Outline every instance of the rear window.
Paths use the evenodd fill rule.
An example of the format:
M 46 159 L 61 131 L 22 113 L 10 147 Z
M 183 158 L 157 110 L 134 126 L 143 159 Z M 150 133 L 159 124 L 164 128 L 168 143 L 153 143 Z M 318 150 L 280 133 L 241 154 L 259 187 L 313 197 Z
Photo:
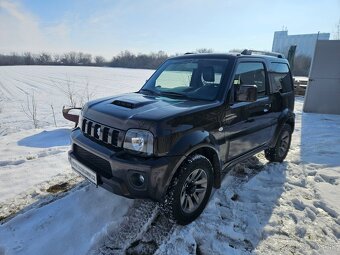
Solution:
M 290 71 L 288 65 L 284 63 L 272 63 L 272 71 L 270 75 L 273 89 L 273 92 L 279 92 L 284 93 L 289 92 L 293 90 L 293 86 Z

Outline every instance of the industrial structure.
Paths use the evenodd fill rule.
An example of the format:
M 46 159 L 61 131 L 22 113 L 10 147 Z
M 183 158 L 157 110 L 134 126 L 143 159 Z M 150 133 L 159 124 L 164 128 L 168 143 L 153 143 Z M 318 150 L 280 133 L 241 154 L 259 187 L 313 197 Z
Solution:
M 295 56 L 300 56 L 302 55 L 311 58 L 313 57 L 316 43 L 317 40 L 329 40 L 330 36 L 330 33 L 303 34 L 297 35 L 288 35 L 288 30 L 278 31 L 274 32 L 274 36 L 272 48 L 272 52 L 278 52 L 282 53 L 287 56 L 290 45 L 297 45 Z
M 330 114 L 340 114 L 340 40 L 318 40 L 315 49 L 315 53 L 312 61 L 308 84 L 305 98 L 303 110 L 307 112 Z

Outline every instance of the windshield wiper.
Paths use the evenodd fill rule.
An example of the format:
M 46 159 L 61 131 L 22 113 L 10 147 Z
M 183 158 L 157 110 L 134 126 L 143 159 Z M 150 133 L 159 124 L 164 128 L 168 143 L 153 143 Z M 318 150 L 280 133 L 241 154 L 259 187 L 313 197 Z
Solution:
M 142 91 L 144 91 L 150 94 L 160 96 L 160 94 L 153 90 L 149 89 L 141 89 L 140 91 L 144 92 Z
M 161 91 L 161 95 L 170 96 L 180 97 L 189 99 L 191 97 L 189 97 L 185 94 L 180 93 L 176 92 L 167 91 L 163 91 L 162 93 Z

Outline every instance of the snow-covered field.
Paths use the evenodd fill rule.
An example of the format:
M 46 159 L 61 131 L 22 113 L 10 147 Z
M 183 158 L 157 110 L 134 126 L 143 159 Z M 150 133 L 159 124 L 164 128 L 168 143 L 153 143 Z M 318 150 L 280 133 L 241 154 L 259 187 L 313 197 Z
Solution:
M 340 116 L 302 113 L 303 97 L 296 99 L 296 126 L 291 149 L 285 162 L 281 164 L 268 164 L 262 153 L 236 167 L 225 177 L 222 187 L 213 194 L 207 208 L 199 219 L 186 227 L 176 226 L 160 215 L 155 204 L 147 201 L 131 200 L 114 195 L 102 189 L 94 187 L 71 171 L 67 158 L 71 125 L 61 115 L 61 106 L 71 104 L 65 93 L 70 90 L 79 104 L 88 97 L 94 98 L 137 90 L 151 74 L 151 70 L 142 70 L 84 67 L 14 66 L 0 68 L 0 255 L 9 254 L 170 254 L 339 254 L 340 222 L 339 180 L 340 176 Z M 38 129 L 34 129 L 33 122 L 23 113 L 27 108 L 27 98 L 34 94 L 36 100 Z M 57 127 L 55 127 L 51 104 L 54 108 Z

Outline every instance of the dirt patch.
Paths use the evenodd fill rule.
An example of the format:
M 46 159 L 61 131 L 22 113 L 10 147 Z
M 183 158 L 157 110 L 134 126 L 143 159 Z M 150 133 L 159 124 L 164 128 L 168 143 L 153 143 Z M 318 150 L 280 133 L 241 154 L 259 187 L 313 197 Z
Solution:
M 55 194 L 56 193 L 65 192 L 69 190 L 70 186 L 71 185 L 67 182 L 65 182 L 51 186 L 46 190 L 47 192 Z

